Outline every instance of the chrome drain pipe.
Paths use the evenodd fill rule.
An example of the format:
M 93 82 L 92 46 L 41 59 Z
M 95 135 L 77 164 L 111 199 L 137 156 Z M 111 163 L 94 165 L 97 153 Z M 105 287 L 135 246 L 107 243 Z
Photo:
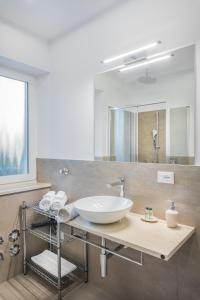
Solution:
M 106 251 L 106 242 L 105 238 L 101 238 L 101 247 L 105 249 L 101 249 L 100 260 L 101 277 L 104 278 L 107 276 L 107 259 L 111 258 L 114 254 L 110 253 Z M 122 245 L 117 246 L 114 250 L 115 251 L 117 252 L 124 248 L 124 246 Z

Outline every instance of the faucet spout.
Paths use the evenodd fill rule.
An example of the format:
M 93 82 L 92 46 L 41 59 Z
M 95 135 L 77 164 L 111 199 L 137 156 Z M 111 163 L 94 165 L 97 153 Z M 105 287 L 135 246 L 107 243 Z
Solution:
M 110 183 L 106 184 L 106 186 L 110 188 L 111 187 L 119 186 L 120 188 L 120 197 L 125 197 L 125 178 L 123 177 L 119 177 L 117 181 Z

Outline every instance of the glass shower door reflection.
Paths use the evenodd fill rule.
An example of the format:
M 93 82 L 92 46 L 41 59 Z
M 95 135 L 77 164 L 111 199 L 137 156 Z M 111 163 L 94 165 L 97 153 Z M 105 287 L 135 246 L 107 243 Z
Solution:
M 158 104 L 154 104 L 141 106 L 138 106 L 138 161 L 141 162 L 164 163 L 166 162 L 166 114 L 165 103 Z
M 163 101 L 162 103 L 150 104 L 145 105 L 120 108 L 109 108 L 109 144 L 110 160 L 119 161 L 133 162 L 137 161 L 142 162 L 154 162 L 152 163 L 166 162 L 166 111 L 165 104 Z
M 117 109 L 109 109 L 109 118 L 110 122 L 109 131 L 109 139 L 110 155 L 110 159 L 116 161 L 136 161 L 136 140 L 135 136 L 136 130 L 135 126 L 136 114 L 137 109 L 134 107 L 129 108 Z

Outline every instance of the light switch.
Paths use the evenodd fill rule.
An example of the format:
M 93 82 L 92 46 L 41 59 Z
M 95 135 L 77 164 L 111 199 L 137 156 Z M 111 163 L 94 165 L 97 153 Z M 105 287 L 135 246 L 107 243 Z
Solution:
M 168 172 L 158 171 L 157 174 L 157 182 L 159 183 L 174 184 L 174 172 Z

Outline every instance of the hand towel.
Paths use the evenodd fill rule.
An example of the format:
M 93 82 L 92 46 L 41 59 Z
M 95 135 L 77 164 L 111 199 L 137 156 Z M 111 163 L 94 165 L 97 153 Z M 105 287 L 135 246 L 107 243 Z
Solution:
M 77 217 L 78 215 L 78 213 L 75 208 L 73 203 L 67 205 L 66 204 L 63 208 L 59 209 L 57 217 L 57 221 L 61 222 L 59 223 L 64 223 Z
M 66 193 L 62 191 L 59 191 L 56 195 L 51 205 L 51 209 L 54 210 L 58 210 L 64 207 L 68 199 Z
M 53 202 L 55 198 L 55 193 L 56 195 L 55 191 L 49 191 L 49 192 L 45 194 L 39 203 L 39 207 L 40 209 L 45 211 L 49 211 Z

